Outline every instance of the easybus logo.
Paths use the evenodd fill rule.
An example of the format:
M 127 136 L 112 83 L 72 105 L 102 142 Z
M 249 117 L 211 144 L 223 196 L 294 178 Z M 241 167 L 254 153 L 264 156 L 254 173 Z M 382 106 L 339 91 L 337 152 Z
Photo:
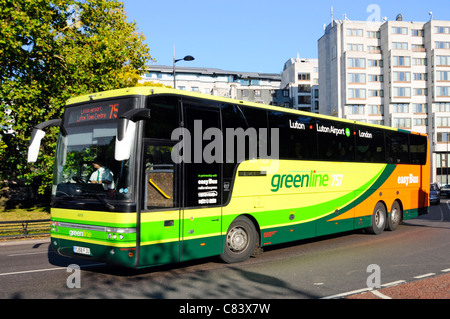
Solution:
M 333 187 L 342 186 L 343 174 L 331 174 L 331 185 L 330 182 L 330 175 L 325 173 L 319 173 L 315 170 L 311 170 L 309 174 L 282 174 L 284 175 L 277 174 L 273 175 L 271 182 L 272 189 L 271 190 L 272 192 L 276 192 L 282 188 L 288 188 L 286 189 L 295 188 L 322 187 L 326 187 L 331 186 Z

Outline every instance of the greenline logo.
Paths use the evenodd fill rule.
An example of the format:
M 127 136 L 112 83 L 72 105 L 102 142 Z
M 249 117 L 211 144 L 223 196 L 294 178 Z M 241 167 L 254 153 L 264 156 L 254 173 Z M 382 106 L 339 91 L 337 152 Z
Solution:
M 271 182 L 272 189 L 270 191 L 275 192 L 283 188 L 291 189 L 289 188 L 298 188 L 321 187 L 337 187 L 342 185 L 343 178 L 344 174 L 334 174 L 330 175 L 326 173 L 320 173 L 315 170 L 311 170 L 308 174 L 282 174 L 284 175 L 277 174 L 273 175 Z

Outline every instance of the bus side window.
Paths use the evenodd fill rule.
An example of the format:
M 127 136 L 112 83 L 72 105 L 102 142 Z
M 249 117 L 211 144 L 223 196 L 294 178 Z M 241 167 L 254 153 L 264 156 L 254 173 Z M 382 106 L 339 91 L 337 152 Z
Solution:
M 317 160 L 317 139 L 312 118 L 307 116 L 279 112 L 273 111 L 269 111 L 269 121 L 271 129 L 275 128 L 279 128 L 279 153 L 280 159 L 299 160 Z
M 356 162 L 385 163 L 385 147 L 384 134 L 382 130 L 374 128 L 357 125 L 356 128 Z
M 355 146 L 354 127 L 352 124 L 330 121 L 323 119 L 317 119 L 316 128 L 317 126 L 318 152 L 318 159 L 328 161 L 347 161 L 351 162 L 355 160 Z
M 398 132 L 386 132 L 386 159 L 387 163 L 392 164 L 409 164 L 408 136 L 406 133 Z
M 148 138 L 167 139 L 170 140 L 171 136 L 173 130 L 179 127 L 179 119 L 178 102 L 176 97 L 164 96 L 158 96 L 154 97 L 149 97 L 147 100 L 147 106 L 151 111 L 151 116 L 150 120 L 146 122 L 145 129 L 145 137 Z
M 424 136 L 412 134 L 409 137 L 410 146 L 410 150 L 411 164 L 415 164 L 424 165 L 426 164 L 427 153 L 426 155 L 427 149 L 427 138 Z

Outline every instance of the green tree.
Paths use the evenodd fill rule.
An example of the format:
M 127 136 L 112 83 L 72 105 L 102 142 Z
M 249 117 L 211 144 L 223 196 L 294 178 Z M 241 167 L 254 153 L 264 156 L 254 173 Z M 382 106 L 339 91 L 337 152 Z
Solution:
M 27 164 L 26 155 L 32 129 L 36 124 L 51 119 L 61 117 L 65 101 L 73 96 L 107 90 L 133 86 L 137 84 L 141 71 L 151 59 L 148 47 L 144 43 L 144 36 L 137 31 L 136 22 L 128 22 L 123 3 L 113 0 L 0 0 L 0 57 L 1 61 L 0 82 L 0 181 L 10 179 L 12 172 L 30 182 L 39 183 L 39 193 L 43 194 L 50 189 L 54 154 L 58 128 L 48 129 L 38 162 L 31 165 Z M 14 133 L 5 133 L 8 129 Z

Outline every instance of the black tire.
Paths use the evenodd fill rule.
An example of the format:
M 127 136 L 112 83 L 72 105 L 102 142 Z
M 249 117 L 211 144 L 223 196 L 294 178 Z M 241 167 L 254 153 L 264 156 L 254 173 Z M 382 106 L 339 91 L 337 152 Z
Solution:
M 402 220 L 402 210 L 400 205 L 398 201 L 395 201 L 391 207 L 391 211 L 387 220 L 386 226 L 386 230 L 393 231 L 397 229 Z
M 245 261 L 251 256 L 257 245 L 257 240 L 258 236 L 254 225 L 246 216 L 238 216 L 231 224 L 228 230 L 225 238 L 224 251 L 220 256 L 223 261 L 227 263 L 235 263 Z
M 371 226 L 367 227 L 366 229 L 369 233 L 377 235 L 382 233 L 384 231 L 386 224 L 386 209 L 383 203 L 379 202 L 375 207 L 372 216 Z

